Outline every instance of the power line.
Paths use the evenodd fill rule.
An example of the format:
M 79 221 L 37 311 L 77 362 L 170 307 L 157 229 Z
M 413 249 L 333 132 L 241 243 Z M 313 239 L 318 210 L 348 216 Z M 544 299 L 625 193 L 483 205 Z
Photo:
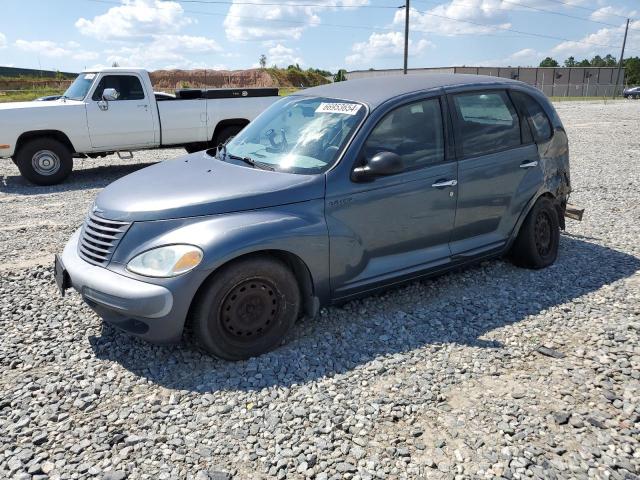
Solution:
M 580 9 L 592 12 L 596 12 L 600 10 L 601 9 L 594 9 L 575 4 L 570 3 L 562 0 L 548 0 L 546 1 L 553 2 L 559 4 L 561 4 L 569 7 L 572 8 Z M 639 19 L 629 17 L 627 16 L 614 13 L 608 13 L 608 15 L 613 16 L 614 16 L 626 19 L 629 18 L 632 20 L 637 20 Z
M 511 4 L 542 13 L 565 17 L 607 26 L 616 28 L 620 28 L 621 25 L 600 21 L 556 11 L 541 8 L 510 0 L 500 0 L 504 3 Z M 484 6 L 482 10 L 501 11 L 509 11 L 499 7 L 488 7 Z M 433 0 L 415 0 L 422 2 L 436 4 L 440 5 L 440 2 Z M 462 3 L 455 0 L 455 5 L 474 7 L 476 5 Z M 633 30 L 640 30 L 640 28 L 629 27 Z
M 266 19 L 263 17 L 257 17 L 210 12 L 183 10 L 183 12 L 195 15 L 217 16 L 274 22 L 308 26 L 321 27 L 340 28 L 385 31 L 398 31 L 394 28 L 384 27 L 374 27 L 362 25 L 335 24 L 325 23 L 310 25 L 309 22 L 292 20 L 278 19 Z M 463 23 L 505 31 L 507 31 L 526 36 L 557 40 L 595 46 L 618 49 L 618 46 L 606 44 L 602 44 L 580 40 L 576 40 L 545 34 L 521 31 L 507 27 L 468 20 L 459 19 L 426 11 L 422 12 L 418 11 L 418 13 L 456 22 Z M 227 0 L 189 0 L 205 3 L 230 4 L 234 3 Z M 123 4 L 117 1 L 111 0 L 86 0 L 92 2 L 122 6 Z M 472 35 L 493 36 L 490 34 L 483 34 L 473 33 Z M 264 3 L 250 2 L 255 5 L 265 5 Z M 159 10 L 158 7 L 149 6 L 148 8 Z M 436 32 L 422 31 L 426 33 L 436 34 Z M 304 3 L 306 4 L 297 4 L 309 6 L 313 4 Z M 384 7 L 389 8 L 397 9 L 397 7 Z M 322 4 L 323 8 L 328 5 Z M 460 34 L 452 32 L 457 35 L 461 35 Z
M 428 11 L 422 12 L 418 11 L 418 13 L 453 21 L 502 30 L 535 37 L 557 40 L 595 46 L 611 48 L 618 48 L 618 46 L 606 44 L 602 44 L 580 40 L 576 40 L 545 34 L 521 31 L 500 25 L 492 25 L 476 21 L 459 19 L 438 14 Z

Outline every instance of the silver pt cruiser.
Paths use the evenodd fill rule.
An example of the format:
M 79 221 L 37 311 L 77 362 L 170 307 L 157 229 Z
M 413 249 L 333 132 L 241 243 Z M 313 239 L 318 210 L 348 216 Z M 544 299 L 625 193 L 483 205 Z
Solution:
M 226 145 L 148 167 L 114 182 L 98 195 L 82 227 L 76 231 L 55 263 L 56 279 L 62 291 L 72 286 L 103 319 L 131 333 L 154 342 L 178 342 L 188 321 L 199 340 L 210 353 L 226 359 L 241 359 L 261 354 L 277 346 L 300 315 L 314 316 L 320 306 L 339 302 L 421 276 L 437 274 L 468 263 L 506 255 L 520 266 L 543 268 L 555 262 L 564 216 L 581 217 L 581 210 L 566 205 L 570 189 L 568 142 L 562 123 L 548 100 L 538 91 L 520 82 L 491 77 L 459 75 L 411 75 L 344 82 L 305 90 L 276 102 Z

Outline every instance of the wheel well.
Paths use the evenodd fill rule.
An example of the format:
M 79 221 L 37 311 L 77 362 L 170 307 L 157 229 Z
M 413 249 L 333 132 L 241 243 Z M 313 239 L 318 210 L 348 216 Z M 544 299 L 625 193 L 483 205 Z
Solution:
M 224 128 L 232 126 L 239 127 L 243 128 L 250 123 L 248 119 L 238 118 L 233 119 L 226 119 L 219 122 L 216 126 L 213 133 L 212 138 L 212 142 L 217 146 L 217 139 L 219 134 Z
M 76 153 L 73 145 L 67 136 L 67 135 L 60 131 L 54 130 L 38 130 L 36 131 L 32 131 L 21 134 L 16 143 L 16 152 L 26 143 L 32 139 L 49 137 L 47 138 L 53 138 L 59 141 L 68 147 L 71 153 Z
M 314 294 L 314 286 L 310 271 L 304 261 L 299 257 L 291 252 L 280 250 L 260 250 L 262 251 L 253 252 L 236 257 L 221 265 L 204 279 L 193 298 L 191 303 L 185 324 L 185 327 L 191 325 L 192 313 L 194 307 L 202 293 L 207 282 L 223 267 L 241 260 L 254 257 L 266 257 L 277 258 L 288 266 L 294 275 L 300 288 L 303 301 L 302 310 L 305 314 L 311 317 L 315 316 L 319 305 Z

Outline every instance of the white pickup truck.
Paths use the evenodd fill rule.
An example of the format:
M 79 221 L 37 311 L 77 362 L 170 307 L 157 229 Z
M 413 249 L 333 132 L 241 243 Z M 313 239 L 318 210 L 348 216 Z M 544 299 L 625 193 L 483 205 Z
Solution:
M 8 103 L 0 104 L 0 158 L 12 158 L 23 176 L 37 185 L 51 185 L 61 182 L 71 173 L 74 158 L 98 157 L 117 152 L 128 152 L 144 149 L 183 146 L 190 152 L 221 144 L 234 135 L 278 98 L 278 90 L 274 88 L 252 89 L 191 89 L 177 90 L 175 95 L 154 92 L 148 72 L 142 69 L 109 68 L 98 71 L 84 72 L 79 75 L 61 98 L 51 101 Z

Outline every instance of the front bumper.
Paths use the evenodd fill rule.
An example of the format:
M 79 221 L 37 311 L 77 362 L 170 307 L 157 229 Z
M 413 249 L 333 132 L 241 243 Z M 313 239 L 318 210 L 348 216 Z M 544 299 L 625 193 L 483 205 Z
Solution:
M 130 333 L 156 343 L 171 343 L 180 340 L 185 319 L 185 312 L 174 309 L 174 298 L 172 292 L 163 286 L 144 282 L 114 272 L 105 268 L 93 265 L 82 259 L 78 253 L 80 230 L 77 230 L 66 245 L 61 257 L 62 262 L 70 281 L 72 287 L 80 293 L 87 304 L 106 321 Z

